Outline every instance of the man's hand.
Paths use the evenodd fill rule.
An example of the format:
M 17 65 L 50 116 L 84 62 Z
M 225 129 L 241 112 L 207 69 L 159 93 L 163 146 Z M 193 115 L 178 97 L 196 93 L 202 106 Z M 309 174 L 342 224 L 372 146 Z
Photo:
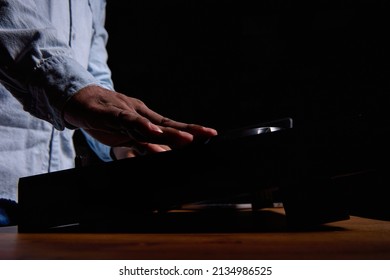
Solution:
M 102 143 L 114 147 L 124 146 L 133 149 L 135 155 L 153 152 L 159 152 L 184 146 L 194 141 L 205 140 L 212 136 L 217 135 L 217 131 L 214 129 L 194 124 L 189 124 L 175 121 L 162 116 L 150 109 L 139 99 L 133 98 L 117 92 L 111 91 L 101 87 L 93 85 L 82 89 L 69 100 L 64 109 L 64 118 L 69 124 L 79 128 L 82 128 Z
M 142 151 L 138 146 L 138 148 L 134 147 L 112 147 L 112 151 L 114 158 L 118 160 L 128 158 L 134 157 L 147 154 L 152 153 L 162 152 L 171 150 L 169 146 L 163 145 L 153 144 L 147 143 L 142 147 Z

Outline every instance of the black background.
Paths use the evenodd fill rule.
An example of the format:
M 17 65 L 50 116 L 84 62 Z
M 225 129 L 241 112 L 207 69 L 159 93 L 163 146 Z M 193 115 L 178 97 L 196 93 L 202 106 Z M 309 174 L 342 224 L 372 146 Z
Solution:
M 151 108 L 167 117 L 181 121 L 214 127 L 220 132 L 265 121 L 292 116 L 300 136 L 291 152 L 298 154 L 296 159 L 309 169 L 313 168 L 330 174 L 336 172 L 349 175 L 335 180 L 332 185 L 348 191 L 348 202 L 351 213 L 390 219 L 387 198 L 389 163 L 390 119 L 388 115 L 390 100 L 389 14 L 390 8 L 387 0 L 344 1 L 318 0 L 314 1 L 266 0 L 259 1 L 175 0 L 162 1 L 156 0 L 117 1 L 107 0 L 106 28 L 109 33 L 108 49 L 110 66 L 116 90 L 142 100 Z M 85 145 L 78 145 L 81 165 L 87 165 L 99 161 Z M 300 151 L 306 155 L 302 161 Z M 307 159 L 309 164 L 302 163 Z
M 373 122 L 386 120 L 389 101 L 389 15 L 389 5 L 384 1 L 298 1 L 278 0 L 252 1 L 180 0 L 120 1 L 108 0 L 106 26 L 110 35 L 108 43 L 109 61 L 116 90 L 141 99 L 150 107 L 168 117 L 181 121 L 198 123 L 222 130 L 288 116 L 293 118 L 296 126 L 322 124 L 358 115 L 368 115 Z

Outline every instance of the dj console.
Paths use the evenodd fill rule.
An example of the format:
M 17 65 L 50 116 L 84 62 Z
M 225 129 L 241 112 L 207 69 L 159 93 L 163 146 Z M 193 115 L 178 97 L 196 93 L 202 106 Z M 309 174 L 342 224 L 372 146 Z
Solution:
M 292 226 L 310 226 L 348 219 L 351 211 L 351 184 L 348 178 L 358 178 L 362 174 L 379 174 L 382 168 L 377 163 L 377 149 L 373 142 L 376 138 L 371 136 L 362 120 L 326 126 L 296 127 L 291 118 L 285 118 L 221 133 L 203 143 L 199 143 L 175 150 L 44 174 L 21 178 L 19 182 L 19 232 L 40 232 L 64 230 L 93 231 L 132 231 L 156 220 L 155 217 L 176 209 L 180 210 L 186 205 L 194 205 L 205 210 L 213 208 L 235 208 L 229 206 L 249 204 L 252 211 L 277 204 L 284 208 L 287 223 Z

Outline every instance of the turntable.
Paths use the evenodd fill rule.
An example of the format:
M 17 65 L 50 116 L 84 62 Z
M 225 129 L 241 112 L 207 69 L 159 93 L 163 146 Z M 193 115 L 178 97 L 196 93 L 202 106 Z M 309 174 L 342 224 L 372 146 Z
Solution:
M 290 117 L 232 130 L 215 136 L 202 143 L 198 143 L 181 149 L 99 164 L 38 175 L 20 178 L 19 183 L 19 232 L 54 231 L 60 229 L 73 229 L 84 231 L 112 230 L 117 231 L 131 231 L 146 222 L 153 220 L 154 215 L 189 206 L 207 209 L 238 208 L 244 204 L 253 210 L 278 204 L 284 208 L 288 223 L 294 226 L 316 225 L 349 218 L 344 190 L 335 187 L 331 180 L 331 175 L 318 160 L 314 160 L 312 149 L 307 149 L 307 131 L 293 128 L 293 121 Z

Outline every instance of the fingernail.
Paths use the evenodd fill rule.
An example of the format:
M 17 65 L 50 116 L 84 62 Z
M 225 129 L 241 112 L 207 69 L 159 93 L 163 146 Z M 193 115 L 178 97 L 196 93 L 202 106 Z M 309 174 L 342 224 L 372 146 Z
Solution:
M 154 131 L 161 133 L 163 133 L 163 132 L 158 126 L 153 124 L 154 123 L 149 123 L 149 127 Z

